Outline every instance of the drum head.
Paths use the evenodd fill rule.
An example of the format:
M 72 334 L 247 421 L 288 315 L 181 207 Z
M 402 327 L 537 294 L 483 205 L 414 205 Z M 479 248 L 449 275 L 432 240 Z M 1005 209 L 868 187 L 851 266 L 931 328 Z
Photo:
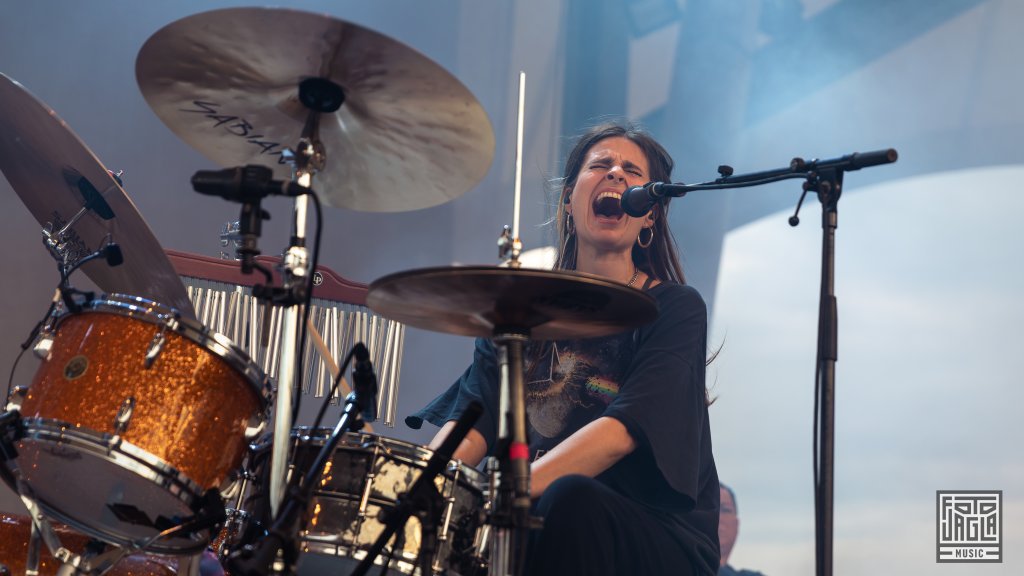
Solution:
M 29 424 L 26 438 L 19 440 L 17 464 L 24 482 L 46 514 L 92 537 L 121 546 L 136 546 L 156 536 L 164 530 L 194 516 L 193 508 L 200 500 L 203 490 L 138 448 L 122 443 L 115 449 L 105 440 L 85 433 L 56 430 L 46 425 Z M 178 554 L 200 552 L 212 537 L 208 528 L 197 533 L 172 535 L 155 540 L 145 549 L 152 552 Z
M 239 468 L 248 443 L 266 421 L 265 378 L 246 356 L 225 339 L 182 317 L 175 310 L 141 298 L 116 295 L 91 302 L 83 312 L 64 315 L 56 327 L 53 345 L 23 397 L 17 400 L 27 434 L 16 442 L 18 457 L 6 465 L 19 471 L 22 484 L 47 514 L 104 542 L 161 553 L 186 554 L 201 551 L 211 539 L 212 527 L 194 527 L 192 519 L 207 502 L 206 492 L 222 487 Z
M 314 491 L 307 527 L 300 535 L 300 556 L 297 568 L 299 576 L 330 573 L 348 573 L 356 568 L 385 528 L 385 516 L 394 510 L 399 499 L 406 495 L 425 469 L 434 451 L 411 443 L 367 433 L 349 433 L 340 441 Z M 466 559 L 465 551 L 472 548 L 482 506 L 484 477 L 480 472 L 452 460 L 433 481 L 441 502 L 442 512 L 433 542 L 432 573 L 458 573 L 457 565 Z M 375 561 L 376 566 L 388 565 L 388 574 L 412 574 L 423 546 L 423 531 L 419 520 L 412 516 Z M 331 430 L 300 428 L 293 431 L 296 462 L 309 464 L 326 442 Z

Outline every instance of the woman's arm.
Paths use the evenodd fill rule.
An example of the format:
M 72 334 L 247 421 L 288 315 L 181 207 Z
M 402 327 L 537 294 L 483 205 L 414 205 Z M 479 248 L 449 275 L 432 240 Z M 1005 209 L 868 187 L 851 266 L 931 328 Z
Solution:
M 609 417 L 601 417 L 580 429 L 531 465 L 531 496 L 535 498 L 540 496 L 551 482 L 562 476 L 576 474 L 594 477 L 606 470 L 635 449 L 635 443 L 625 427 L 619 420 Z M 487 454 L 486 441 L 476 429 L 471 429 L 452 457 L 472 466 L 478 465 Z M 448 421 L 438 432 L 429 444 L 429 449 L 436 450 L 455 426 L 455 421 Z
M 578 430 L 534 462 L 531 467 L 531 497 L 538 498 L 553 481 L 560 477 L 571 474 L 579 474 L 590 477 L 595 477 L 632 452 L 636 447 L 635 441 L 622 423 L 617 419 L 610 417 L 600 417 Z
M 454 452 L 453 457 L 473 467 L 477 466 L 487 454 L 487 444 L 482 434 L 472 427 L 466 436 Z M 428 447 L 432 450 L 437 450 L 454 427 L 457 421 L 451 420 L 443 425 L 431 441 Z

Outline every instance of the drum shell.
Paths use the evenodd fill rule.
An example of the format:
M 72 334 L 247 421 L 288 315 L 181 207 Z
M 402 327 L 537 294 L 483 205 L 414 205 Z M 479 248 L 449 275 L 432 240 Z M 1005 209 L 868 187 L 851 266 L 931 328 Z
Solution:
M 67 316 L 59 323 L 49 357 L 41 364 L 20 407 L 24 419 L 54 420 L 78 428 L 120 438 L 165 461 L 202 488 L 219 487 L 240 464 L 247 444 L 246 431 L 264 407 L 254 384 L 210 350 L 179 333 L 135 316 L 91 310 Z M 150 367 L 145 366 L 147 350 L 160 331 L 166 340 Z M 117 418 L 130 398 L 134 404 L 126 429 L 117 431 Z M 30 469 L 31 462 L 18 462 L 22 470 Z
M 24 516 L 0 513 L 0 565 L 5 566 L 11 575 L 25 574 L 31 527 L 30 519 Z M 104 576 L 171 576 L 177 573 L 177 562 L 174 558 L 140 554 L 136 554 L 120 559 Z M 83 550 L 90 537 L 78 533 L 65 526 L 54 523 L 53 528 L 64 547 L 79 553 Z M 51 556 L 45 545 L 40 545 L 39 576 L 55 576 L 61 564 Z
M 414 444 L 366 433 L 349 433 L 342 439 L 329 461 L 314 493 L 308 513 L 307 527 L 300 535 L 300 549 L 305 553 L 299 564 L 299 576 L 329 569 L 353 568 L 385 528 L 380 514 L 394 509 L 397 500 L 409 490 L 425 468 L 433 452 Z M 432 569 L 438 573 L 449 572 L 454 561 L 452 545 L 455 540 L 470 541 L 479 525 L 483 501 L 484 474 L 452 460 L 435 479 L 434 484 L 441 498 L 442 511 Z M 411 517 L 402 532 L 403 544 L 393 550 L 392 573 L 411 574 L 422 543 L 421 528 L 418 518 Z M 324 444 L 328 431 L 293 430 L 294 457 L 297 462 L 311 462 Z M 336 559 L 333 563 L 323 561 L 327 555 Z

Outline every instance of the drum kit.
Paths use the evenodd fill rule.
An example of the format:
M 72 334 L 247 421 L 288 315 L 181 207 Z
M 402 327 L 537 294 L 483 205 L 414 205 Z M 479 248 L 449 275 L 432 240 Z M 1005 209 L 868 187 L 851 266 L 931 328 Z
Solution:
M 613 333 L 650 321 L 657 312 L 653 300 L 638 290 L 582 273 L 521 268 L 515 250 L 508 266 L 447 267 L 399 272 L 371 283 L 366 304 L 382 316 L 422 329 L 494 339 L 498 347 L 502 390 L 499 461 L 488 462 L 488 475 L 452 459 L 452 451 L 473 422 L 468 414 L 437 451 L 363 431 L 360 410 L 375 387 L 358 353 L 345 413 L 334 429 L 293 427 L 290 396 L 299 368 L 284 344 L 277 380 L 269 378 L 244 348 L 197 320 L 192 303 L 169 259 L 118 181 L 51 109 L 16 82 L 0 74 L 0 169 L 42 227 L 43 241 L 62 274 L 52 305 L 26 344 L 42 361 L 30 384 L 11 389 L 0 420 L 0 476 L 22 498 L 30 517 L 0 516 L 0 572 L 35 574 L 206 573 L 210 550 L 217 551 L 218 569 L 234 574 L 296 573 L 364 573 L 372 565 L 393 574 L 513 574 L 522 569 L 515 550 L 531 526 L 522 348 L 531 339 L 581 338 Z M 300 316 L 316 260 L 304 248 L 308 199 L 341 209 L 387 212 L 418 209 L 450 201 L 479 183 L 490 165 L 495 141 L 485 111 L 464 86 L 435 63 L 393 39 L 336 18 L 285 9 L 233 8 L 192 15 L 160 29 L 141 47 L 135 71 L 147 104 L 181 139 L 222 166 L 248 165 L 192 180 L 242 204 L 242 266 L 258 270 L 260 199 L 272 193 L 295 195 L 293 242 L 280 259 L 284 287 L 264 290 L 275 305 L 291 310 L 292 345 L 299 339 Z M 80 267 L 104 293 L 99 296 L 72 288 L 69 276 Z

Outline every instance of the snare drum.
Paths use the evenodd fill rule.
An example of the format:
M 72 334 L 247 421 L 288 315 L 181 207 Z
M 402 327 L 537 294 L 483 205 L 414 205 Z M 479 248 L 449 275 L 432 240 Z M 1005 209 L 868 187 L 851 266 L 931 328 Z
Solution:
M 82 312 L 65 315 L 58 323 L 49 357 L 43 361 L 19 406 L 27 434 L 16 443 L 18 455 L 13 464 L 22 482 L 45 513 L 97 539 L 123 546 L 136 545 L 194 516 L 204 504 L 206 491 L 221 487 L 238 468 L 249 442 L 266 423 L 271 390 L 268 380 L 246 354 L 226 338 L 179 316 L 175 310 L 142 298 L 116 295 L 90 303 Z M 212 538 L 211 527 L 188 534 L 176 533 L 156 539 L 147 549 L 155 552 L 179 554 L 201 551 Z
M 348 573 L 358 565 L 384 528 L 381 514 L 394 508 L 397 499 L 410 489 L 425 468 L 433 452 L 420 446 L 367 433 L 348 433 L 339 443 L 327 465 L 311 504 L 307 527 L 300 535 L 301 554 L 298 563 L 298 574 Z M 452 460 L 436 479 L 435 484 L 443 501 L 432 565 L 434 574 L 459 572 L 458 565 L 474 556 L 474 538 L 481 523 L 484 474 Z M 413 574 L 421 544 L 421 528 L 418 518 L 411 517 L 405 527 L 374 562 L 380 567 L 388 561 L 390 574 Z M 299 428 L 292 432 L 296 462 L 312 462 L 330 434 L 330 430 Z

